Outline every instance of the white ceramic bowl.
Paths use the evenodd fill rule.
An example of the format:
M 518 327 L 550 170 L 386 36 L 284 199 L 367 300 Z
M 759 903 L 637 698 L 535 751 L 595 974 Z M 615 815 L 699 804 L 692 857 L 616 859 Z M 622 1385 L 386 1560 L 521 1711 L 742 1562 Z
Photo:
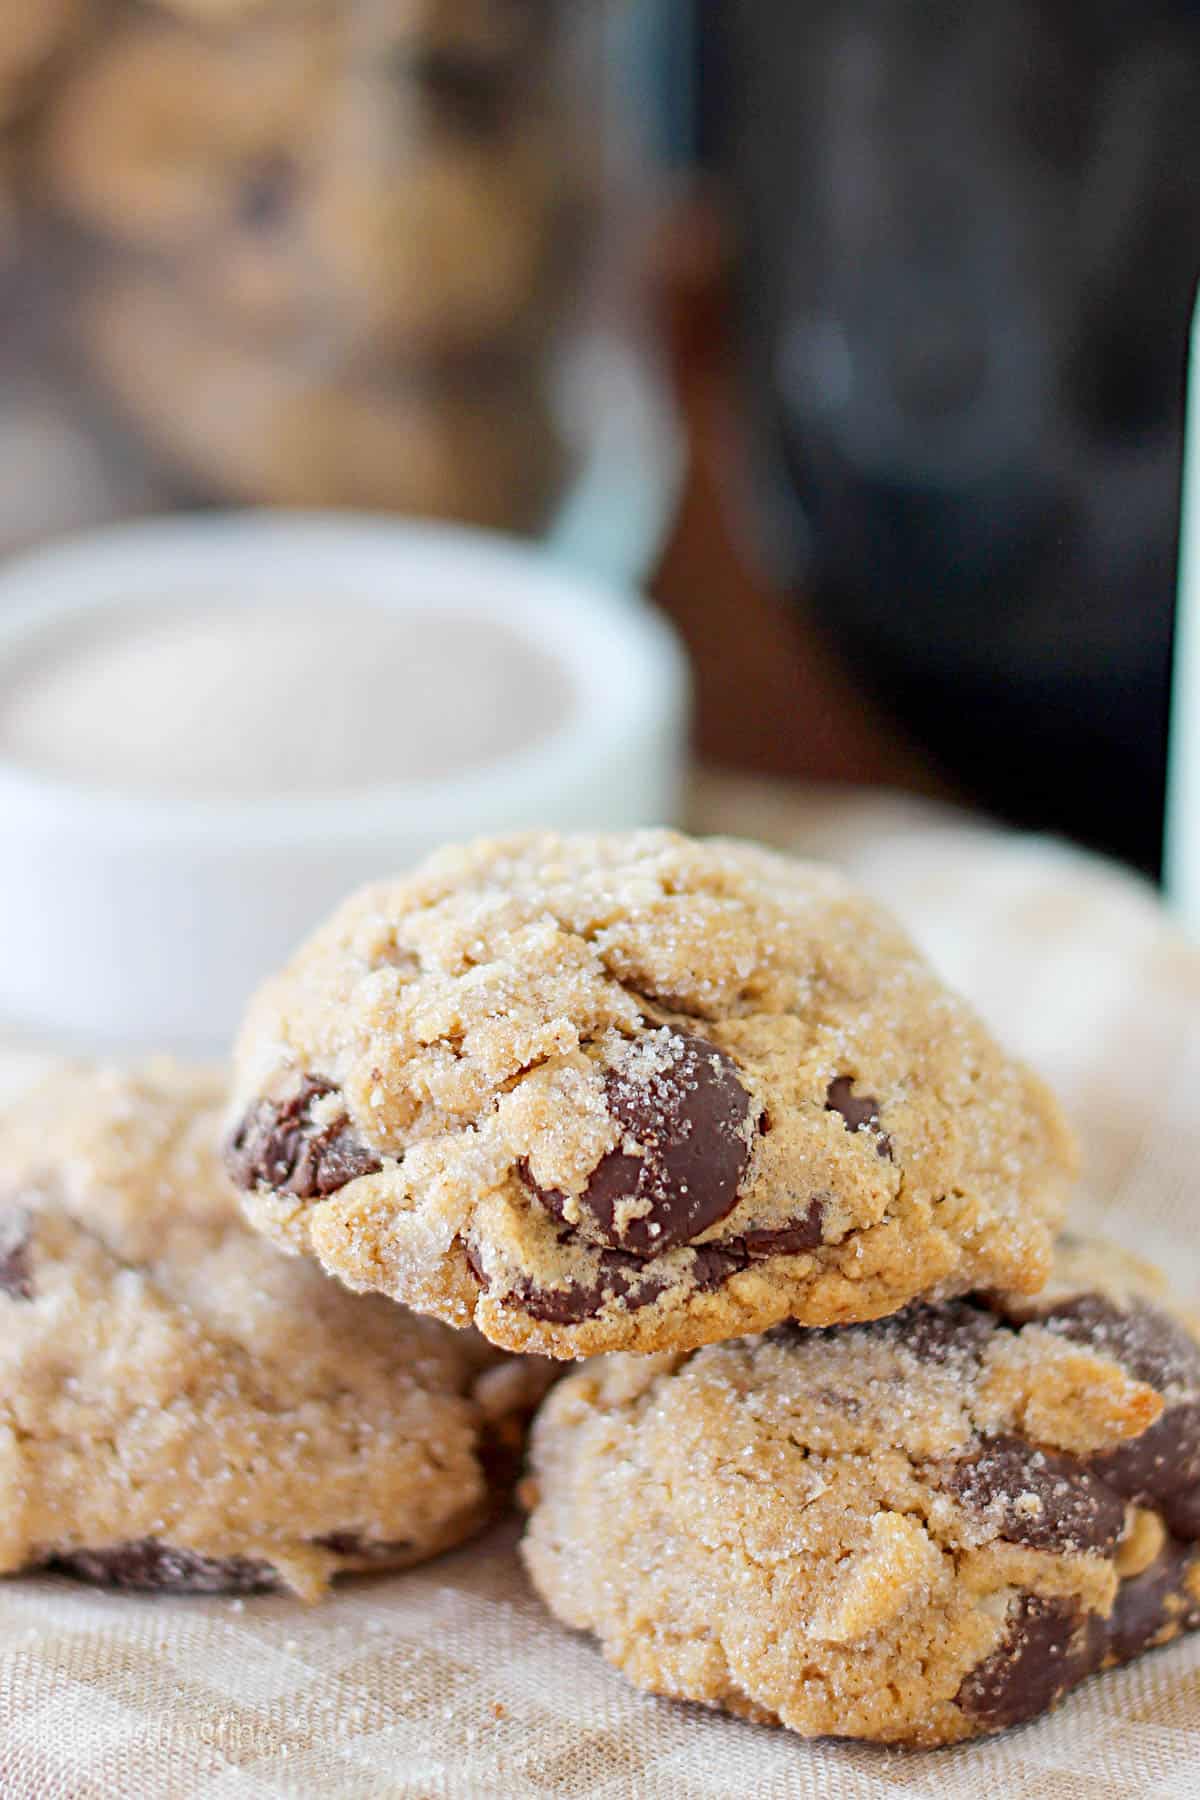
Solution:
M 98 609 L 199 602 L 278 606 L 295 594 L 331 596 L 396 612 L 438 612 L 502 621 L 560 664 L 574 697 L 565 717 L 537 742 L 471 771 L 330 793 L 257 799 L 210 799 L 90 785 L 0 759 L 0 1018 L 72 1046 L 223 1048 L 250 990 L 346 892 L 365 880 L 402 869 L 442 842 L 521 827 L 616 828 L 669 821 L 677 815 L 684 761 L 688 686 L 684 657 L 670 628 L 636 595 L 608 588 L 539 550 L 471 531 L 343 517 L 243 515 L 166 519 L 106 532 L 24 558 L 0 570 L 0 679 L 48 633 Z

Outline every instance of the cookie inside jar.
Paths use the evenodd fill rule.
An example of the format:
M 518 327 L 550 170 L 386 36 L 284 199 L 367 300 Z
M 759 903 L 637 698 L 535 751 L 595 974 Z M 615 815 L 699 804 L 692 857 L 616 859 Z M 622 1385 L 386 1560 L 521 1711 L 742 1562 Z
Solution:
M 577 13 L 556 0 L 320 0 L 294 8 L 256 0 L 149 0 L 100 8 L 42 70 L 5 159 L 40 280 L 62 317 L 62 354 L 83 394 L 202 504 L 362 507 L 536 532 L 546 523 L 571 471 L 558 374 L 575 321 L 599 194 L 597 110 L 582 82 Z M 209 394 L 219 395 L 220 430 L 211 429 Z

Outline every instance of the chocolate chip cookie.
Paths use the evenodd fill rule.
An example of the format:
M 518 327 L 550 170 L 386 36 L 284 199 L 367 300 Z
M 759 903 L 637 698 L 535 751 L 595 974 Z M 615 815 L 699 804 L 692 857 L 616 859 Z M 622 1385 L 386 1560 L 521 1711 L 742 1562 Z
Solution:
M 613 1349 L 685 1349 L 793 1318 L 819 1326 L 885 1315 L 921 1294 L 945 1295 L 984 1285 L 1030 1293 L 1041 1287 L 1074 1162 L 1070 1135 L 1043 1084 L 999 1049 L 967 1006 L 945 989 L 892 919 L 835 873 L 740 843 L 653 832 L 589 837 L 533 835 L 444 851 L 408 879 L 374 887 L 351 899 L 253 1003 L 241 1036 L 228 1165 L 254 1224 L 362 1290 L 377 1290 L 458 1325 L 473 1322 L 496 1344 L 570 1357 Z
M 684 1355 L 604 1358 L 573 1374 L 549 1397 L 535 1426 L 525 1559 L 538 1591 L 564 1623 L 596 1634 L 607 1656 L 642 1688 L 816 1734 L 935 1746 L 998 1730 L 1041 1714 L 1083 1678 L 1200 1624 L 1200 1345 L 1164 1305 L 1153 1276 L 1103 1247 L 1065 1245 L 1050 1293 L 1017 1309 L 979 1300 L 916 1305 L 887 1320 L 826 1332 L 788 1326 Z
M 205 1075 L 159 1063 L 132 1074 L 73 1068 L 54 1077 L 0 1125 L 0 1573 L 47 1565 L 121 1586 L 212 1592 L 282 1587 L 315 1599 L 338 1572 L 410 1565 L 466 1538 L 488 1517 L 514 1468 L 523 1418 L 546 1383 L 543 1369 L 497 1356 L 475 1333 L 458 1333 L 379 1300 L 357 1300 L 312 1267 L 281 1255 L 246 1229 L 220 1167 L 216 1134 L 224 1084 Z

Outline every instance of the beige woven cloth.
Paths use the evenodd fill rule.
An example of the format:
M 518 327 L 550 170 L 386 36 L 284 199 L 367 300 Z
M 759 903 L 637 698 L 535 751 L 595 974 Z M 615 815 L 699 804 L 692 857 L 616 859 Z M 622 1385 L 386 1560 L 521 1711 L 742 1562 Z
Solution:
M 0 1796 L 8 1800 L 275 1800 L 281 1796 L 379 1797 L 628 1800 L 865 1800 L 869 1796 L 928 1796 L 932 1800 L 1103 1800 L 1200 1795 L 1200 1636 L 1089 1682 L 1048 1719 L 997 1739 L 944 1752 L 913 1754 L 817 1744 L 637 1694 L 582 1640 L 550 1621 L 520 1574 L 512 1523 L 475 1546 L 408 1575 L 353 1584 L 313 1611 L 283 1598 L 172 1601 L 108 1595 L 47 1578 L 0 1583 Z M 1200 951 L 1176 935 L 1146 887 L 1059 846 L 994 833 L 912 802 L 794 796 L 739 782 L 704 782 L 696 795 L 696 826 L 757 836 L 842 862 L 899 911 L 942 968 L 1062 1090 L 1085 1138 L 1089 1210 L 1117 1237 L 1166 1262 L 1193 1299 L 1200 1285 Z

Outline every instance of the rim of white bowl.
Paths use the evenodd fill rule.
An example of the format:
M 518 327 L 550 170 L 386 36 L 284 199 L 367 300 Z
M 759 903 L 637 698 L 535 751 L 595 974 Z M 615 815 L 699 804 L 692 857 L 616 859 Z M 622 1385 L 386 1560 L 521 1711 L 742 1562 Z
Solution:
M 278 603 L 297 587 L 402 612 L 442 608 L 447 614 L 500 620 L 562 664 L 576 698 L 565 719 L 529 745 L 449 777 L 404 779 L 305 794 L 235 798 L 158 794 L 77 781 L 0 756 L 0 807 L 8 821 L 124 843 L 131 839 L 277 846 L 322 839 L 332 847 L 402 829 L 452 839 L 523 788 L 562 787 L 621 754 L 622 744 L 660 725 L 681 730 L 687 715 L 690 684 L 685 656 L 673 629 L 640 595 L 573 567 L 544 549 L 470 527 L 348 514 L 245 512 L 174 515 L 115 526 L 28 553 L 0 567 L 0 669 L 48 631 L 107 606 L 125 611 L 151 598 L 157 605 Z M 439 603 L 436 588 L 452 574 L 463 592 Z M 390 591 L 399 581 L 415 590 L 411 601 Z

